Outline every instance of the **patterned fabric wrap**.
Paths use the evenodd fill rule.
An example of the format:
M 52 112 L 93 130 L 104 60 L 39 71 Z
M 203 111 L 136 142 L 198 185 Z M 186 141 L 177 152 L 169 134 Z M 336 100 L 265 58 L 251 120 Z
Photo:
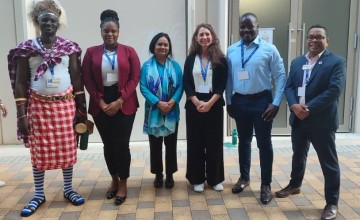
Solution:
M 150 91 L 160 99 L 158 100 L 166 102 L 169 101 L 174 94 L 177 83 L 176 73 L 170 58 L 166 59 L 164 70 L 164 74 L 159 74 L 157 67 L 156 60 L 154 56 L 148 60 L 146 65 L 147 71 L 146 82 L 147 80 L 147 85 Z M 156 105 L 152 105 L 148 102 L 145 102 L 145 115 L 143 131 L 146 134 L 150 134 L 156 136 L 156 137 L 165 136 L 175 133 L 176 125 L 176 110 L 174 107 L 167 115 L 163 116 L 160 109 Z
M 40 170 L 46 170 L 64 168 L 70 167 L 76 163 L 77 159 L 77 147 L 74 128 L 73 130 L 73 122 L 76 109 L 74 100 L 65 100 L 48 102 L 36 99 L 30 96 L 27 115 L 29 120 L 30 128 L 29 143 L 31 154 L 31 159 L 32 165 L 37 167 Z M 56 94 L 60 96 L 72 93 L 72 86 L 70 86 L 64 93 Z
M 47 52 L 44 48 L 40 48 L 35 45 L 34 42 L 37 39 L 31 39 L 19 44 L 16 48 L 10 50 L 7 58 L 8 60 L 8 68 L 10 80 L 14 95 L 15 95 L 16 68 L 16 59 L 19 57 L 29 57 L 41 55 L 44 59 L 40 66 L 38 67 L 36 76 L 34 80 L 36 80 L 44 74 L 50 65 L 55 65 L 61 62 L 61 56 L 70 55 L 76 53 L 77 55 L 79 66 L 81 66 L 81 49 L 78 44 L 72 41 L 57 36 L 56 41 L 52 48 L 51 53 L 47 53 Z M 25 147 L 29 147 L 28 142 L 28 136 L 24 135 L 17 131 L 18 140 L 23 139 Z M 30 94 L 30 75 L 28 81 L 26 97 L 24 98 L 29 98 Z

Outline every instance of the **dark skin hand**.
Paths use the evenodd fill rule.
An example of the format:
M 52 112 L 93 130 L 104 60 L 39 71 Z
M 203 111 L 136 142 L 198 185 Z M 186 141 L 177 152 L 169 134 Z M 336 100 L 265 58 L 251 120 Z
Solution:
M 303 120 L 307 118 L 310 114 L 309 110 L 307 106 L 303 104 L 294 104 L 291 109 L 297 117 L 301 120 Z
M 101 108 L 107 115 L 112 116 L 116 114 L 122 107 L 124 100 L 123 102 L 122 98 L 120 98 L 108 104 L 102 99 L 100 99 L 100 103 L 99 104 Z
M 279 107 L 272 104 L 269 104 L 268 108 L 266 110 L 262 115 L 262 118 L 266 121 L 272 121 L 276 116 L 279 110 Z

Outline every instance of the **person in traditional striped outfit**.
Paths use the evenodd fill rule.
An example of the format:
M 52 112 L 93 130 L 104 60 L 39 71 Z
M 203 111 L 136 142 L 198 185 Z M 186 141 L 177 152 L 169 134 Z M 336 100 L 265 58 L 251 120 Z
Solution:
M 74 191 L 72 186 L 73 166 L 77 161 L 77 145 L 75 132 L 73 127 L 74 121 L 84 122 L 86 118 L 86 103 L 83 84 L 80 75 L 80 59 L 81 49 L 77 43 L 62 38 L 56 35 L 58 28 L 64 24 L 64 11 L 57 0 L 38 0 L 33 2 L 29 15 L 34 25 L 40 32 L 40 36 L 23 42 L 9 52 L 8 58 L 9 66 L 9 72 L 17 108 L 18 135 L 24 142 L 25 146 L 30 148 L 31 159 L 35 188 L 35 196 L 21 212 L 21 216 L 30 216 L 46 201 L 44 191 L 44 178 L 45 170 L 62 169 L 64 180 L 64 186 L 63 197 L 76 206 L 84 203 L 84 198 Z

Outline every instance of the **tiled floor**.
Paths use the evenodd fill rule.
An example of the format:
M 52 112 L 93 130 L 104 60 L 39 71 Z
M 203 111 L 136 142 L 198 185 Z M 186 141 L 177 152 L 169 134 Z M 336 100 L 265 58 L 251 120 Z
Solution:
M 272 219 L 276 220 L 287 219 L 319 219 L 325 203 L 323 197 L 323 178 L 316 154 L 312 148 L 309 154 L 308 163 L 304 182 L 300 194 L 283 199 L 275 198 L 269 205 L 262 205 L 259 200 L 260 178 L 260 169 L 256 142 L 253 146 L 251 177 L 251 185 L 239 194 L 232 194 L 231 189 L 239 176 L 237 148 L 231 147 L 224 147 L 225 172 L 224 191 L 216 192 L 206 185 L 204 193 L 195 193 L 185 178 L 186 158 L 186 145 L 184 141 L 179 141 L 178 154 L 178 161 L 179 169 L 175 176 L 175 187 L 171 190 L 165 188 L 155 189 L 152 184 L 154 176 L 149 170 L 149 150 L 146 142 L 131 143 L 132 156 L 131 175 L 128 181 L 128 193 L 126 202 L 120 207 L 113 205 L 113 200 L 105 200 L 105 193 L 110 182 L 110 178 L 104 161 L 100 144 L 91 144 L 88 150 L 78 152 L 79 160 L 74 169 L 74 189 L 85 197 L 86 201 L 84 205 L 76 207 L 65 201 L 62 195 L 62 175 L 61 170 L 47 171 L 45 177 L 45 192 L 47 201 L 37 212 L 27 219 L 164 219 L 253 219 L 257 220 Z M 32 197 L 34 189 L 28 150 L 20 146 L 0 146 L 0 179 L 6 181 L 7 186 L 0 188 L 0 219 L 20 219 L 20 211 Z M 360 219 L 360 136 L 346 134 L 339 137 L 337 143 L 341 165 L 341 196 L 338 219 Z M 290 137 L 274 137 L 274 155 L 272 192 L 274 192 L 287 185 L 290 171 L 291 155 Z

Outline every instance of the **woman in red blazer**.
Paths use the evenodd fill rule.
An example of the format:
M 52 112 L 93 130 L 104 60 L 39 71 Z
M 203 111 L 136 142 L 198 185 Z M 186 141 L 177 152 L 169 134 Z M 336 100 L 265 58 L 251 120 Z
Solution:
M 100 45 L 88 48 L 84 57 L 82 68 L 82 75 L 85 86 L 90 95 L 89 113 L 93 116 L 96 125 L 104 145 L 104 155 L 109 172 L 112 177 L 112 181 L 106 194 L 107 199 L 111 199 L 115 197 L 115 205 L 120 205 L 125 201 L 127 192 L 127 179 L 129 175 L 131 157 L 130 153 L 129 144 L 131 133 L 136 112 L 139 106 L 137 97 L 136 90 L 140 77 L 140 62 L 138 56 L 133 48 L 118 43 L 119 29 L 119 19 L 117 13 L 112 10 L 104 10 L 101 15 L 101 33 L 104 43 Z

